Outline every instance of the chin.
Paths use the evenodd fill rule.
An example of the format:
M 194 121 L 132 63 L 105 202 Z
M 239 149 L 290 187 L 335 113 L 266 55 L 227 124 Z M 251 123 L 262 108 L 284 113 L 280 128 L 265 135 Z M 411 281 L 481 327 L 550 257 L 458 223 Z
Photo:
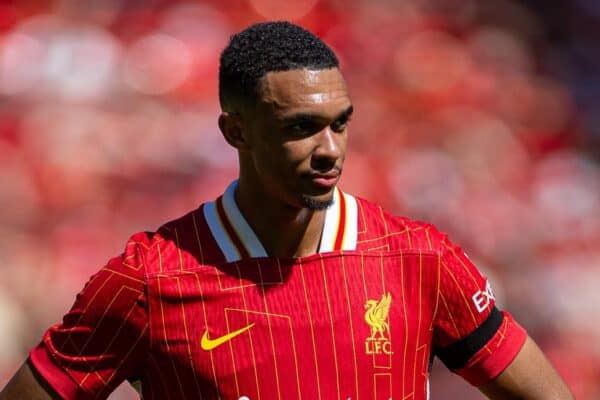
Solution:
M 324 210 L 333 204 L 333 195 L 324 198 L 322 197 L 304 195 L 302 198 L 302 203 L 304 207 L 314 211 Z

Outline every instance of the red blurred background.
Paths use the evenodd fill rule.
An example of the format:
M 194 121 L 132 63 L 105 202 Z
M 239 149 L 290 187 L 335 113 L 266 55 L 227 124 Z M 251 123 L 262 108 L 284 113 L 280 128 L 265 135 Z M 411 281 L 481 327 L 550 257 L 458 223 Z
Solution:
M 557 1 L 463 0 L 296 0 L 129 1 L 124 0 L 48 1 L 0 1 L 0 386 L 4 385 L 48 326 L 59 321 L 85 280 L 110 257 L 120 253 L 128 235 L 141 230 L 150 230 L 214 197 L 237 175 L 237 157 L 218 132 L 217 70 L 219 54 L 231 34 L 254 22 L 270 19 L 291 19 L 321 36 L 339 55 L 356 109 L 351 125 L 349 154 L 342 186 L 348 191 L 381 203 L 394 213 L 433 222 L 459 242 L 494 283 L 499 304 L 513 313 L 546 351 L 579 399 L 600 399 L 600 116 L 600 4 L 592 0 Z M 432 398 L 481 399 L 479 394 L 436 362 L 432 374 Z M 135 399 L 131 390 L 123 386 L 110 399 Z

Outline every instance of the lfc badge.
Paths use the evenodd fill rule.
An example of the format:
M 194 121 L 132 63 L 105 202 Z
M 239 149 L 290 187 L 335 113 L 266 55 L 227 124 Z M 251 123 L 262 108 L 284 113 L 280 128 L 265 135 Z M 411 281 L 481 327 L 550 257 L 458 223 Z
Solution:
M 392 354 L 391 347 L 389 321 L 388 316 L 391 304 L 391 293 L 383 293 L 381 300 L 367 300 L 365 307 L 366 311 L 364 317 L 366 322 L 370 327 L 371 334 L 365 341 L 366 354 Z

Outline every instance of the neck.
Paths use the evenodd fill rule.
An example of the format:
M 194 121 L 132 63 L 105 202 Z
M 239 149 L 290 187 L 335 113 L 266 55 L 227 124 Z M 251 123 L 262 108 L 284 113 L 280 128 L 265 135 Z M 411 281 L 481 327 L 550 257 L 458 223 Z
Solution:
M 318 250 L 325 219 L 325 210 L 314 211 L 307 208 L 299 208 L 290 206 L 256 191 L 251 187 L 246 187 L 240 179 L 235 195 L 236 202 L 240 210 L 270 256 L 277 257 L 300 257 L 315 254 Z

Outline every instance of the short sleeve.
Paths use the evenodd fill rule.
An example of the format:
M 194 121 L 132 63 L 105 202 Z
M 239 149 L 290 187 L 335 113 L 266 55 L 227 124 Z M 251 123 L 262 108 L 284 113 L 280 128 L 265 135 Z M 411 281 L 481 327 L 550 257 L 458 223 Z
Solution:
M 133 236 L 128 243 L 125 252 L 120 256 L 113 259 L 90 279 L 78 295 L 71 309 L 63 318 L 62 322 L 48 329 L 39 345 L 31 351 L 29 358 L 33 366 L 55 391 L 64 398 L 75 399 L 106 398 L 123 380 L 136 378 L 147 355 L 148 343 L 148 321 L 145 288 L 143 257 L 143 236 Z
M 441 243 L 441 252 L 437 309 L 434 321 L 434 330 L 433 341 L 435 353 L 449 369 L 461 376 L 472 384 L 478 386 L 495 378 L 512 362 L 524 344 L 527 335 L 524 329 L 505 311 L 500 311 L 497 307 L 491 284 L 485 276 L 483 276 L 459 247 L 444 239 Z

